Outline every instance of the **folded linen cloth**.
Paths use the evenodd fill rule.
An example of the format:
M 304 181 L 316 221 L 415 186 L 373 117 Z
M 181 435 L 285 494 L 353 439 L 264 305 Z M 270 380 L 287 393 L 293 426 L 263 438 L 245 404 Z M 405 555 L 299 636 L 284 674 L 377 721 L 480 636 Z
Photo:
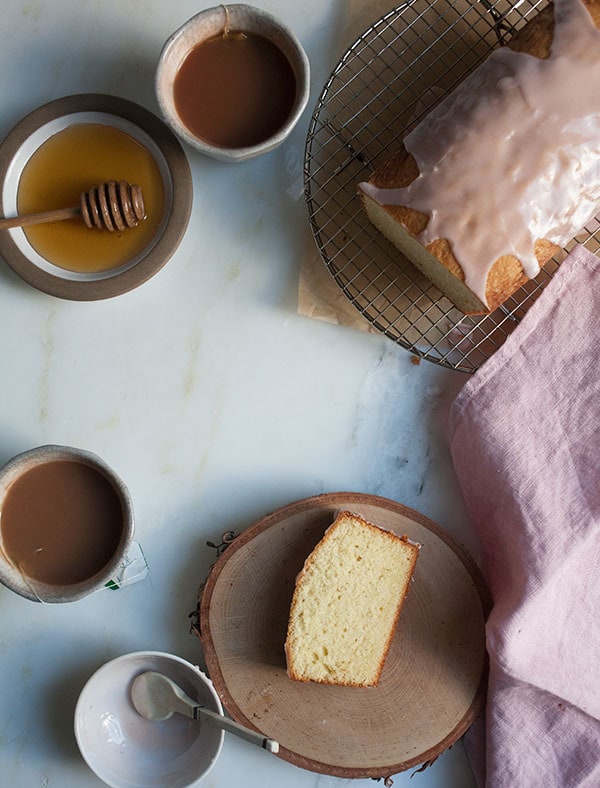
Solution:
M 494 599 L 487 625 L 487 642 L 490 664 L 486 714 L 479 731 L 472 728 L 466 743 L 479 784 L 497 788 L 600 786 L 600 462 L 600 259 L 579 245 L 564 261 L 554 278 L 506 342 L 464 386 L 450 409 L 449 435 L 453 461 L 466 504 L 481 544 L 482 568 Z

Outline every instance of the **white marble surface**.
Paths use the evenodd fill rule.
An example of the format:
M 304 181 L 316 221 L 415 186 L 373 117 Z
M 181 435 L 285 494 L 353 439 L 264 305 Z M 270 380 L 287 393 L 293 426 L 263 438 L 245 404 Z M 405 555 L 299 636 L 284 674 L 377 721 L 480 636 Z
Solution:
M 32 604 L 0 586 L 0 783 L 13 788 L 91 788 L 101 784 L 79 756 L 72 730 L 73 708 L 83 683 L 103 662 L 131 650 L 154 649 L 174 653 L 202 666 L 200 644 L 189 632 L 188 614 L 195 606 L 197 589 L 215 555 L 205 544 L 230 528 L 238 532 L 277 507 L 312 494 L 345 490 L 375 493 L 397 500 L 430 516 L 470 548 L 476 549 L 450 463 L 445 423 L 449 405 L 466 378 L 424 362 L 414 366 L 409 353 L 384 338 L 310 320 L 295 313 L 300 262 L 311 239 L 302 194 L 302 151 L 312 106 L 334 62 L 351 4 L 337 0 L 268 0 L 260 4 L 288 22 L 304 44 L 312 66 L 311 102 L 295 132 L 285 146 L 261 159 L 233 166 L 216 163 L 188 150 L 196 195 L 189 229 L 177 253 L 159 274 L 136 291 L 109 301 L 86 303 L 60 301 L 26 286 L 4 264 L 0 264 L 0 462 L 30 446 L 53 442 L 75 445 L 98 453 L 120 473 L 133 495 L 139 539 L 151 568 L 147 580 L 116 592 L 103 591 L 69 606 Z M 201 6 L 187 0 L 2 0 L 0 136 L 4 136 L 21 117 L 44 102 L 75 92 L 107 92 L 133 100 L 156 112 L 152 75 L 163 40 Z M 229 736 L 219 763 L 206 781 L 206 786 L 257 788 L 270 784 L 301 788 L 373 785 L 369 780 L 350 781 L 308 773 Z M 411 781 L 410 772 L 394 777 L 394 786 L 465 788 L 475 785 L 461 742 Z

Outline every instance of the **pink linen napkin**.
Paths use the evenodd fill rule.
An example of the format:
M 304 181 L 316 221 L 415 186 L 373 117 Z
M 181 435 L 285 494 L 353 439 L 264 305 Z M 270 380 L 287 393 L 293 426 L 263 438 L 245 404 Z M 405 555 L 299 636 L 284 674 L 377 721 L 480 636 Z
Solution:
M 600 489 L 600 260 L 582 247 L 576 247 L 509 339 L 464 386 L 451 408 L 449 430 L 452 458 L 467 507 L 481 543 L 482 569 L 492 592 L 493 608 L 486 626 L 490 669 L 485 719 L 468 733 L 467 748 L 480 784 L 495 788 L 600 786 Z

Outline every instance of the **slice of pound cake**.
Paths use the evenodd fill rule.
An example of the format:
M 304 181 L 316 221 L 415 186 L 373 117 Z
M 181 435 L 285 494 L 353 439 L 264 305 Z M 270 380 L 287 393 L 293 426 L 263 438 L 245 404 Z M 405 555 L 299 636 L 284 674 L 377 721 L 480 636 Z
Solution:
M 374 686 L 378 683 L 416 563 L 419 546 L 407 539 L 377 526 L 350 512 L 341 512 L 308 557 L 297 579 L 291 606 L 285 647 L 288 675 L 294 680 L 351 686 Z

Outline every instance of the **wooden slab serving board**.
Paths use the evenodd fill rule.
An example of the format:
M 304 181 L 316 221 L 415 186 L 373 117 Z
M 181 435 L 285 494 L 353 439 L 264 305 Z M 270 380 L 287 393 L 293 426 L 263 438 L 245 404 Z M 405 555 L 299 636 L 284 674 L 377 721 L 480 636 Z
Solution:
M 213 566 L 200 599 L 200 635 L 208 671 L 228 713 L 237 721 L 281 742 L 280 757 L 308 770 L 343 777 L 385 777 L 432 760 L 464 734 L 483 706 L 486 666 L 484 622 L 489 608 L 488 593 L 474 560 L 447 533 L 423 515 L 385 498 L 353 493 L 334 493 L 301 500 L 270 514 L 236 537 Z M 378 687 L 349 688 L 291 681 L 287 676 L 284 649 L 289 610 L 297 573 L 339 509 L 354 511 L 379 526 L 406 535 L 422 545 L 415 573 Z

